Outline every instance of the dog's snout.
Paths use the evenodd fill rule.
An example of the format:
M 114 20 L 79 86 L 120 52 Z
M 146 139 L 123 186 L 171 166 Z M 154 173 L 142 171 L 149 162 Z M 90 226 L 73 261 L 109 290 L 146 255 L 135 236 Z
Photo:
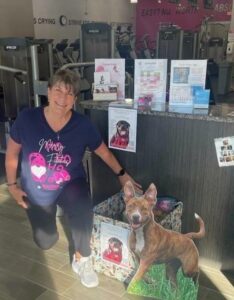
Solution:
M 140 221 L 140 215 L 139 214 L 136 214 L 132 215 L 132 222 L 135 223 L 139 223 Z

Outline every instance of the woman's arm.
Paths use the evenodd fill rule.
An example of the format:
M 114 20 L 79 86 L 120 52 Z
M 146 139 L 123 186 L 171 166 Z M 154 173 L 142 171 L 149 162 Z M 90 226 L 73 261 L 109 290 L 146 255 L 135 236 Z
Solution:
M 7 148 L 5 162 L 6 173 L 7 181 L 8 188 L 10 193 L 19 205 L 23 207 L 23 208 L 27 208 L 27 204 L 23 201 L 23 196 L 26 196 L 26 193 L 20 189 L 16 182 L 17 180 L 17 169 L 19 161 L 19 154 L 21 150 L 21 145 L 17 143 L 11 138 L 10 137 L 8 141 Z
M 103 142 L 94 152 L 109 166 L 116 175 L 119 174 L 119 173 L 123 168 L 119 163 L 113 154 Z M 134 180 L 126 171 L 125 174 L 121 176 L 118 176 L 120 182 L 122 186 L 124 186 L 126 182 L 130 180 L 133 184 L 136 189 L 136 190 L 141 191 L 141 185 L 134 181 Z

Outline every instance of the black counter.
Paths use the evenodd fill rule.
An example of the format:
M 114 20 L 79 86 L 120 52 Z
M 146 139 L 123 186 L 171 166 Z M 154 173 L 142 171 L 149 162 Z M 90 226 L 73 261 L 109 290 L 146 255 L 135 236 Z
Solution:
M 141 110 L 138 109 L 138 115 L 162 116 L 181 118 L 188 119 L 199 120 L 229 122 L 234 122 L 234 104 L 223 104 L 211 105 L 208 109 L 194 108 L 190 106 L 182 106 L 184 107 L 176 106 L 170 106 L 167 104 L 163 104 L 156 106 L 155 110 L 147 110 L 149 109 Z M 87 101 L 81 101 L 80 104 L 83 109 L 107 110 L 111 102 L 107 101 L 96 101 L 91 100 Z M 131 106 L 124 106 L 111 104 L 112 107 L 134 108 Z

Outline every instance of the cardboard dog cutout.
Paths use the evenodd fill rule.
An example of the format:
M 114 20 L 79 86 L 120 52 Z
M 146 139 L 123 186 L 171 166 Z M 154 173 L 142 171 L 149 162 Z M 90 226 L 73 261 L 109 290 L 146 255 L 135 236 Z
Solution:
M 124 185 L 124 194 L 126 206 L 126 215 L 131 226 L 131 233 L 129 237 L 129 247 L 131 252 L 133 252 L 138 268 L 128 287 L 128 292 L 134 294 L 153 297 L 164 300 L 166 299 L 177 300 L 193 300 L 197 299 L 199 267 L 198 269 L 199 253 L 192 239 L 195 238 L 199 239 L 205 236 L 205 228 L 203 220 L 195 213 L 195 217 L 198 222 L 200 228 L 198 232 L 192 232 L 183 234 L 166 229 L 154 221 L 153 210 L 157 200 L 157 189 L 152 182 L 143 196 L 136 197 L 133 184 L 129 181 Z

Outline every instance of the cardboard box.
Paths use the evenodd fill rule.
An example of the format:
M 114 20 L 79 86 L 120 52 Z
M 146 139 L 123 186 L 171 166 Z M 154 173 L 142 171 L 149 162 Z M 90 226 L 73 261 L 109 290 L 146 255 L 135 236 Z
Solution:
M 135 268 L 134 260 L 131 254 L 128 250 L 127 245 L 128 234 L 130 233 L 130 228 L 129 224 L 123 221 L 123 213 L 125 209 L 125 205 L 122 192 L 120 192 L 94 207 L 94 223 L 91 243 L 94 262 L 94 267 L 96 271 L 117 279 L 123 282 L 129 283 L 132 273 L 136 271 Z M 181 230 L 181 219 L 183 207 L 182 203 L 178 201 L 176 208 L 162 219 L 160 223 L 165 228 L 180 232 Z M 119 244 L 122 250 L 121 254 L 116 253 L 112 254 L 108 248 L 108 243 L 114 242 L 113 241 Z

